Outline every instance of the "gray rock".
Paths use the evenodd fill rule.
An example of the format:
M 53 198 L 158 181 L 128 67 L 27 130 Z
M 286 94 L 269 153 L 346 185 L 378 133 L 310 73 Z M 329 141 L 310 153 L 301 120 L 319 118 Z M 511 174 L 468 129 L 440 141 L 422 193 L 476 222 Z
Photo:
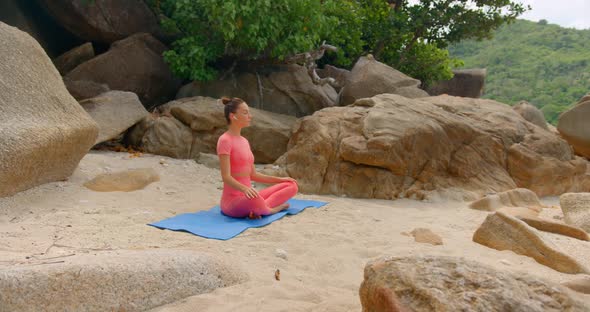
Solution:
M 164 249 L 160 250 L 123 250 L 108 252 L 96 252 L 48 261 L 53 263 L 41 265 L 23 265 L 0 268 L 0 311 L 76 311 L 142 311 L 179 300 L 191 296 L 209 292 L 218 288 L 230 286 L 247 280 L 245 275 L 234 266 L 230 266 L 216 258 L 206 254 L 192 251 Z
M 526 120 L 544 129 L 549 129 L 545 118 L 542 111 L 533 105 L 525 101 L 521 101 L 521 102 L 514 106 L 513 105 L 513 109 L 518 113 Z
M 136 33 L 146 32 L 162 39 L 166 37 L 164 33 L 159 26 L 158 20 L 156 16 L 144 1 L 90 1 L 68 0 L 41 0 L 40 2 L 44 5 L 46 10 L 65 28 L 80 38 L 89 41 L 97 41 L 105 43 L 111 43 L 117 40 L 123 39 Z
M 424 97 L 429 96 L 427 92 L 419 89 L 420 81 L 412 78 L 376 60 L 371 56 L 358 58 L 359 59 L 348 76 L 340 95 L 340 105 L 346 105 L 354 103 L 358 99 L 371 97 L 376 95 L 388 93 L 389 94 L 398 94 L 410 98 Z
M 139 100 L 136 94 L 131 92 L 119 91 L 109 91 L 99 96 L 81 101 L 80 104 L 91 116 L 99 124 L 99 134 L 95 143 L 103 142 L 115 138 L 132 126 L 144 118 L 149 114 Z
M 95 97 L 110 90 L 108 85 L 91 81 L 85 80 L 74 80 L 64 77 L 63 81 L 68 91 L 76 100 L 80 101 L 86 99 Z
M 327 65 L 322 69 L 318 69 L 317 71 L 318 75 L 322 78 L 326 78 L 330 77 L 335 79 L 337 84 L 340 86 L 334 89 L 338 92 L 339 92 L 347 80 L 349 75 L 350 75 L 350 71 L 345 69 L 343 69 L 329 65 Z
M 309 115 L 318 110 L 336 105 L 334 101 L 335 91 L 330 87 L 322 87 L 313 83 L 305 67 L 298 65 L 282 65 L 260 68 L 253 72 L 242 72 L 236 73 L 224 79 L 207 82 L 192 82 L 182 87 L 176 95 L 177 99 L 188 97 L 203 96 L 217 98 L 224 96 L 239 97 L 246 101 L 250 107 L 270 112 L 299 117 Z
M 431 95 L 435 96 L 438 95 L 445 94 L 453 96 L 457 96 L 475 98 L 480 98 L 483 93 L 487 73 L 486 69 L 465 69 L 463 70 L 453 70 L 454 77 L 449 80 L 437 82 L 431 86 L 427 88 L 427 92 Z
M 559 116 L 557 128 L 562 137 L 568 141 L 572 146 L 576 153 L 589 159 L 590 159 L 590 127 L 588 121 L 590 118 L 590 92 L 580 100 L 575 106 L 564 112 Z
M 288 255 L 286 251 L 282 249 L 276 249 L 275 251 L 275 255 L 278 257 L 283 259 L 286 260 L 288 259 Z
M 44 183 L 66 179 L 72 174 L 81 159 L 93 145 L 97 136 L 98 128 L 96 124 L 67 91 L 59 74 L 49 58 L 38 43 L 26 33 L 0 22 L 0 87 L 0 198 Z
M 154 119 L 152 123 L 149 119 L 144 119 L 139 127 L 133 129 L 134 132 L 139 132 L 145 125 L 146 122 L 152 126 L 147 128 L 144 134 L 140 140 L 140 147 L 146 152 L 159 155 L 182 159 L 191 159 L 198 155 L 198 151 L 192 152 L 194 143 L 193 134 L 190 128 L 174 117 L 162 116 Z M 139 134 L 131 133 L 132 136 L 139 136 Z
M 199 158 L 200 153 L 216 154 L 216 146 L 219 136 L 227 130 L 227 124 L 224 116 L 223 105 L 216 99 L 204 97 L 194 97 L 192 98 L 185 98 L 170 102 L 158 108 L 160 113 L 159 117 L 144 119 L 138 126 L 131 130 L 128 136 L 131 140 L 147 152 L 176 158 L 195 159 Z M 292 128 L 296 121 L 295 117 L 263 111 L 255 108 L 249 108 L 253 116 L 251 126 L 243 129 L 242 135 L 248 139 L 257 163 L 271 163 L 286 152 Z
M 94 47 L 93 49 L 92 43 L 88 42 L 84 44 L 74 48 L 67 52 L 59 56 L 53 60 L 53 62 L 61 75 L 65 75 L 73 69 L 79 65 L 95 57 Z
M 173 76 L 172 72 L 162 58 L 162 53 L 167 49 L 165 45 L 147 33 L 138 33 L 122 40 L 114 42 L 108 51 L 88 61 L 81 64 L 67 74 L 66 77 L 75 80 L 86 80 L 106 84 L 112 90 L 130 91 L 138 95 L 142 103 L 147 109 L 164 103 L 173 98 L 180 85 L 179 80 Z
M 220 168 L 219 159 L 217 155 L 208 153 L 200 153 L 198 159 L 196 160 L 197 162 L 198 163 L 214 169 L 218 169 Z

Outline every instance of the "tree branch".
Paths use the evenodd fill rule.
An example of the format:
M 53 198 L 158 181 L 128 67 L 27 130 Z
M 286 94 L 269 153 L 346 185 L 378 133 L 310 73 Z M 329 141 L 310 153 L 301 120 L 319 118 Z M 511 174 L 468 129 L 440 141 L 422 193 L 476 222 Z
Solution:
M 307 68 L 308 73 L 311 78 L 313 83 L 317 85 L 323 86 L 327 83 L 336 88 L 340 87 L 340 85 L 335 79 L 330 77 L 324 78 L 320 78 L 316 71 L 317 65 L 315 61 L 322 58 L 326 50 L 337 52 L 338 48 L 337 47 L 327 44 L 326 45 L 324 40 L 319 49 L 294 55 L 286 59 L 286 63 L 291 64 L 298 64 L 302 65 Z

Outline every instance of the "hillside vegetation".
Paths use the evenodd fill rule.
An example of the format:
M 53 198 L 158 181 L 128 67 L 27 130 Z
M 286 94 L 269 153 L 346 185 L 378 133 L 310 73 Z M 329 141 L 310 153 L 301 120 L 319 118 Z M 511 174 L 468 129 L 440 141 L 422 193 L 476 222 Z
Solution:
M 556 123 L 559 114 L 575 103 L 585 94 L 590 91 L 590 30 L 578 30 L 550 24 L 543 20 L 536 22 L 518 20 L 511 24 L 503 26 L 494 32 L 493 39 L 484 41 L 464 41 L 449 48 L 451 56 L 464 60 L 464 68 L 487 68 L 487 76 L 484 97 L 496 100 L 512 105 L 522 100 L 528 101 L 541 109 L 549 122 Z

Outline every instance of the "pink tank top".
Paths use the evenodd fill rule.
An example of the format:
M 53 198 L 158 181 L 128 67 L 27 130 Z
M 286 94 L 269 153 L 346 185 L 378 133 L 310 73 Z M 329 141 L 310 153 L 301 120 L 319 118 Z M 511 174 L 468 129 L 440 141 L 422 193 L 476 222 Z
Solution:
M 226 132 L 219 137 L 217 144 L 217 154 L 220 155 L 225 154 L 230 156 L 230 173 L 250 172 L 254 162 L 254 158 L 248 140 L 241 136 L 235 136 Z
M 241 136 L 235 136 L 226 132 L 219 137 L 217 145 L 217 154 L 220 155 L 225 154 L 230 156 L 230 172 L 233 176 L 234 173 L 250 172 L 254 161 L 254 157 L 247 139 Z M 232 197 L 241 195 L 241 192 L 224 183 L 224 187 L 222 197 L 222 201 L 230 201 Z M 251 187 L 250 176 L 244 177 L 233 177 L 246 186 Z

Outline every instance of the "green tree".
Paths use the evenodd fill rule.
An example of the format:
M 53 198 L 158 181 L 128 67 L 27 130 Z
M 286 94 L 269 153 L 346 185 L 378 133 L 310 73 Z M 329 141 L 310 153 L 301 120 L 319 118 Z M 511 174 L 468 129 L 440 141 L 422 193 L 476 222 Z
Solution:
M 406 0 L 387 1 L 386 13 L 380 13 L 373 19 L 366 22 L 364 26 L 365 37 L 363 39 L 368 43 L 367 50 L 371 51 L 376 58 L 428 84 L 433 81 L 451 78 L 451 66 L 461 64 L 457 60 L 449 58 L 444 50 L 451 44 L 467 39 L 480 40 L 490 38 L 492 31 L 503 24 L 512 22 L 528 8 L 515 1 L 501 0 L 421 0 L 413 5 Z M 383 12 L 377 0 L 363 0 L 363 5 L 379 12 Z
M 415 4 L 410 4 L 408 0 L 246 0 L 150 0 L 160 15 L 166 28 L 179 34 L 179 39 L 172 43 L 172 49 L 163 55 L 176 74 L 182 77 L 198 80 L 212 79 L 218 71 L 244 60 L 254 60 L 270 62 L 283 60 L 291 55 L 308 51 L 318 47 L 323 40 L 340 48 L 336 54 L 328 56 L 325 61 L 344 67 L 350 67 L 360 55 L 371 53 L 379 60 L 427 83 L 451 77 L 451 67 L 460 63 L 451 59 L 446 51 L 448 45 L 464 39 L 481 39 L 489 37 L 492 30 L 512 20 L 527 8 L 511 0 L 421 0 Z

